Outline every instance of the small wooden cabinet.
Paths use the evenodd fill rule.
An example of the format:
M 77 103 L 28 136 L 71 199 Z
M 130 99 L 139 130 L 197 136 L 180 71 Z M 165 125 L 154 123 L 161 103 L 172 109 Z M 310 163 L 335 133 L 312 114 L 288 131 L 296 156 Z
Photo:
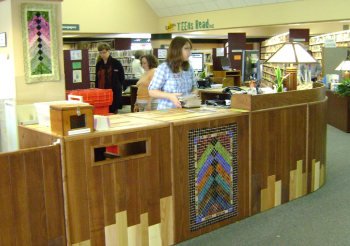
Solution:
M 327 89 L 326 94 L 328 98 L 327 112 L 328 118 L 327 123 L 345 132 L 349 133 L 350 131 L 350 99 L 347 95 L 347 97 L 341 97 L 333 91 Z
M 234 70 L 232 71 L 213 71 L 213 76 L 216 77 L 222 77 L 224 78 L 229 77 L 233 77 L 234 79 L 234 86 L 241 86 L 241 71 L 239 70 Z

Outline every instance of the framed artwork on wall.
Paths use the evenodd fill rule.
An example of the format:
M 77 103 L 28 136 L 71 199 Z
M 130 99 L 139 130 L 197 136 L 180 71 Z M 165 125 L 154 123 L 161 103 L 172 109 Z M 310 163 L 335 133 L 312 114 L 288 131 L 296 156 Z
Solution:
M 26 83 L 30 83 L 52 81 L 59 81 L 59 68 L 57 40 L 56 17 L 56 5 L 48 4 L 34 4 L 22 3 L 21 8 L 23 49 L 24 55 L 24 71 Z
M 6 47 L 7 46 L 6 39 L 6 33 L 4 32 L 2 33 L 0 33 L 0 47 Z

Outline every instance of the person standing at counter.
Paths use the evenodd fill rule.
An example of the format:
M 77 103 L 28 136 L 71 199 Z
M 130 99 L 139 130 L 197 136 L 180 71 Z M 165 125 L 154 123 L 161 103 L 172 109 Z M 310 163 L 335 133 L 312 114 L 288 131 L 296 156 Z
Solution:
M 194 71 L 189 62 L 189 58 L 191 54 L 192 44 L 190 40 L 180 36 L 176 36 L 171 42 L 168 49 L 166 61 L 160 65 L 159 65 L 149 86 L 149 95 L 155 98 L 159 98 L 158 109 L 177 108 L 181 108 L 181 103 L 177 97 L 184 94 L 198 94 L 198 86 Z
M 300 64 L 300 74 L 304 82 L 305 80 L 305 72 L 310 71 L 311 71 L 311 81 L 316 82 L 318 77 L 321 75 L 321 70 L 322 72 L 321 66 L 318 62 L 314 64 Z M 307 51 L 312 57 L 312 52 L 311 50 L 307 50 Z
M 98 46 L 98 50 L 100 53 L 101 58 L 96 64 L 96 75 L 95 88 L 106 89 L 112 89 L 113 93 L 113 100 L 112 105 L 109 106 L 109 112 L 117 114 L 118 113 L 118 109 L 122 109 L 123 104 L 122 103 L 122 86 L 125 80 L 124 69 L 121 63 L 110 55 L 111 54 L 110 45 L 103 43 Z
M 143 67 L 142 67 L 140 62 L 140 58 L 143 54 L 143 51 L 141 50 L 136 50 L 134 55 L 135 57 L 135 58 L 132 63 L 132 72 L 134 73 L 134 77 L 139 79 L 143 75 L 145 71 Z
M 136 102 L 134 106 L 134 112 L 141 112 L 147 110 L 145 111 L 156 110 L 157 108 L 157 103 L 153 101 L 153 98 L 149 96 L 148 87 L 154 75 L 156 69 L 159 63 L 158 64 L 158 59 L 153 55 L 151 54 L 147 54 L 149 55 L 144 55 L 140 57 L 142 67 L 146 72 L 142 75 L 140 79 L 137 83 L 136 85 L 138 89 L 137 92 L 137 98 Z

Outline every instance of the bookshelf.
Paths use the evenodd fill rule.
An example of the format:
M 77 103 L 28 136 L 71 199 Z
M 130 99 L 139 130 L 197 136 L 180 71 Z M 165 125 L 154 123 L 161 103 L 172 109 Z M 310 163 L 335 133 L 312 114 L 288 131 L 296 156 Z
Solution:
M 336 43 L 336 47 L 350 47 L 350 30 L 344 30 L 346 31 L 342 31 L 315 36 L 310 38 L 310 49 L 313 53 L 313 57 L 319 61 L 321 65 L 322 63 L 323 58 L 323 54 L 322 50 L 324 46 L 325 40 L 335 40 Z
M 286 73 L 286 68 L 289 64 L 263 64 L 266 60 L 270 58 L 284 43 L 291 42 L 298 42 L 306 46 L 309 44 L 309 29 L 289 29 L 289 32 L 283 33 L 275 36 L 269 39 L 262 41 L 261 45 L 260 54 L 260 58 L 262 66 L 262 76 L 261 83 L 267 86 L 272 86 L 272 85 L 276 79 L 275 68 L 280 67 L 283 77 Z
M 118 59 L 121 63 L 124 69 L 125 79 L 132 79 L 134 76 L 131 65 L 134 59 L 133 52 L 132 50 L 112 50 L 110 55 L 114 58 Z M 99 53 L 98 51 L 89 51 L 89 67 L 90 79 L 91 87 L 94 88 L 94 84 L 96 79 L 96 64 Z

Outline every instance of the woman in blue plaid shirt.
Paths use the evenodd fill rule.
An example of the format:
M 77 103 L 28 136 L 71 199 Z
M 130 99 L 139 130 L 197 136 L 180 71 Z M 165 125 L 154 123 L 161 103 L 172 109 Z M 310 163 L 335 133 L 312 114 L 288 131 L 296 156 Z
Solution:
M 189 62 L 189 58 L 191 54 L 192 44 L 190 40 L 180 36 L 176 36 L 171 42 L 168 49 L 166 61 L 157 67 L 152 80 L 149 86 L 149 96 L 160 99 L 157 110 L 171 108 L 181 108 L 181 104 L 177 96 L 184 94 L 198 94 L 197 83 L 193 69 Z

